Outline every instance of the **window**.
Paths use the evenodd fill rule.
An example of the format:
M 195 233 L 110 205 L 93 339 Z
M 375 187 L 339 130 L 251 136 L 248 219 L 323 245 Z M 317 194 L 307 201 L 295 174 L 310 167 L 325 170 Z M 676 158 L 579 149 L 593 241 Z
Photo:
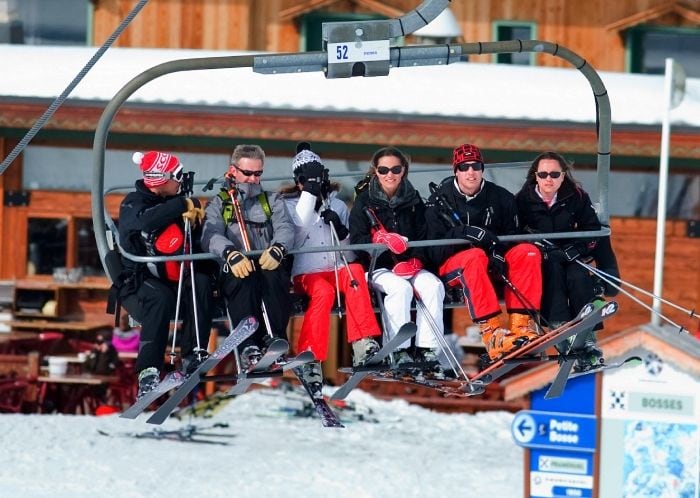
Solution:
M 336 22 L 359 21 L 386 19 L 385 17 L 373 14 L 358 14 L 316 11 L 304 15 L 301 19 L 300 51 L 319 51 L 323 49 L 322 32 L 322 24 L 325 22 Z
M 498 21 L 493 24 L 494 41 L 527 40 L 536 39 L 536 24 L 527 22 Z M 495 54 L 494 60 L 498 63 L 522 65 L 534 65 L 535 57 L 534 53 L 522 52 L 524 53 L 515 53 Z
M 677 62 L 682 65 L 688 77 L 700 77 L 700 29 L 682 28 L 667 28 L 643 26 L 638 26 L 629 30 L 627 36 L 630 59 L 630 71 L 634 73 L 657 74 L 663 74 L 665 70 L 665 58 L 673 58 Z
M 52 275 L 55 267 L 66 267 L 67 243 L 67 234 L 68 220 L 61 218 L 28 218 L 27 223 L 27 275 Z
M 99 255 L 96 243 L 92 220 L 91 218 L 77 218 L 75 222 L 76 245 L 77 253 L 76 267 L 81 270 L 83 276 L 105 276 L 105 274 Z
M 38 45 L 88 45 L 90 38 L 88 27 L 92 14 L 92 1 L 85 0 L 10 0 L 10 5 L 14 3 L 14 9 L 10 6 L 13 13 L 17 18 L 13 23 L 14 28 L 11 43 Z

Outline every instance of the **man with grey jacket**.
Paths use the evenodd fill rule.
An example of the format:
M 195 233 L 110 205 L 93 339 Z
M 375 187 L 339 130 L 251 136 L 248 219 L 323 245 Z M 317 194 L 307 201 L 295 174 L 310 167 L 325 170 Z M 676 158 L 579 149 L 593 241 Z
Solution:
M 278 193 L 264 191 L 260 183 L 265 157 L 264 151 L 257 145 L 239 145 L 233 150 L 229 169 L 226 175 L 226 187 L 210 200 L 205 210 L 206 216 L 202 234 L 202 249 L 218 256 L 222 265 L 220 287 L 228 308 L 231 320 L 235 324 L 247 316 L 255 316 L 261 325 L 256 334 L 242 345 L 241 356 L 241 367 L 246 370 L 252 367 L 259 359 L 272 337 L 286 339 L 286 332 L 291 306 L 289 294 L 290 280 L 287 270 L 281 265 L 288 250 L 294 244 L 294 227 L 288 216 L 283 200 Z M 264 250 L 259 258 L 245 256 L 246 251 Z M 237 204 L 240 208 L 242 220 L 236 218 Z M 267 322 L 270 327 L 269 334 L 264 330 Z

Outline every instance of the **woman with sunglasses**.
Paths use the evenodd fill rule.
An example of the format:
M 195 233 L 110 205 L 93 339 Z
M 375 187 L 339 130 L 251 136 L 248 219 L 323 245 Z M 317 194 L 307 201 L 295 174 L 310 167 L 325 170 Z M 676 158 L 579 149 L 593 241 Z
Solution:
M 547 233 L 600 230 L 601 224 L 593 208 L 590 197 L 573 179 L 570 166 L 563 156 L 554 152 L 544 152 L 535 158 L 528 171 L 524 185 L 516 195 L 519 216 L 524 229 L 531 232 Z M 595 298 L 594 282 L 589 272 L 575 261 L 592 255 L 597 245 L 597 239 L 556 239 L 542 245 L 543 261 L 543 278 L 542 315 L 552 328 L 570 320 L 588 303 Z M 580 370 L 599 363 L 602 355 L 595 342 L 595 335 L 590 333 L 584 348 L 586 354 L 582 360 L 577 362 L 574 368 Z
M 135 182 L 135 190 L 126 195 L 120 206 L 119 221 L 119 239 L 121 247 L 131 255 L 148 256 L 182 254 L 185 243 L 185 219 L 190 223 L 196 253 L 204 213 L 197 198 L 188 197 L 180 192 L 183 179 L 183 166 L 176 156 L 164 152 L 151 151 L 144 153 L 136 152 L 132 159 L 141 169 L 143 178 Z M 122 257 L 123 269 L 116 283 L 121 304 L 142 326 L 139 349 L 135 369 L 138 374 L 138 397 L 156 388 L 160 378 L 171 321 L 175 315 L 177 291 L 181 264 L 175 261 L 160 263 L 139 263 Z M 194 276 L 197 301 L 196 316 L 191 298 L 182 298 L 184 330 L 181 345 L 184 368 L 192 371 L 204 357 L 194 351 L 196 343 L 194 317 L 198 319 L 199 343 L 206 345 L 211 325 L 211 274 L 205 262 L 196 263 Z M 191 296 L 190 278 L 184 278 L 182 296 Z
M 498 240 L 498 235 L 513 235 L 519 233 L 516 205 L 512 194 L 505 189 L 483 178 L 484 163 L 480 148 L 470 144 L 463 144 L 453 150 L 453 176 L 446 178 L 439 187 L 435 187 L 427 205 L 428 239 L 465 239 L 470 245 L 435 246 L 428 249 L 432 260 L 439 265 L 439 273 L 451 287 L 461 287 L 472 320 L 480 326 L 481 336 L 490 360 L 494 361 L 537 337 L 532 318 L 539 309 L 541 294 L 540 253 L 534 245 L 525 243 L 505 244 Z M 509 282 L 504 291 L 505 304 L 510 316 L 510 329 L 501 327 L 501 311 L 494 285 L 489 273 L 497 283 Z
M 350 240 L 352 244 L 378 243 L 386 245 L 388 249 L 379 256 L 370 279 L 374 287 L 384 294 L 385 320 L 386 331 L 389 339 L 395 336 L 400 327 L 411 320 L 411 306 L 415 290 L 416 298 L 422 300 L 430 316 L 426 317 L 420 307 L 417 312 L 416 323 L 417 327 L 415 356 L 409 353 L 410 341 L 400 345 L 395 356 L 396 363 L 425 362 L 437 362 L 438 346 L 436 334 L 443 334 L 443 303 L 445 292 L 443 285 L 439 278 L 423 268 L 425 261 L 424 252 L 417 248 L 408 248 L 407 241 L 417 241 L 426 239 L 425 205 L 418 192 L 407 179 L 409 163 L 405 153 L 394 147 L 385 147 L 375 152 L 372 158 L 367 187 L 358 194 L 350 214 Z

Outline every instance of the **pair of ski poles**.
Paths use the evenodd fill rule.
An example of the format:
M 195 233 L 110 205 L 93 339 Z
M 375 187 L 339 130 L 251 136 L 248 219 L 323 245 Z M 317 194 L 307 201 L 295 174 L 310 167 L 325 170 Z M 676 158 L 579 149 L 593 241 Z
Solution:
M 434 318 L 427 307 L 419 292 L 410 280 L 408 280 L 411 286 L 417 309 L 422 314 L 435 338 L 440 348 L 444 353 L 450 368 L 471 387 L 471 382 L 452 349 L 445 338 L 441 327 L 436 323 Z M 371 208 L 367 207 L 365 213 L 369 220 L 370 224 L 372 230 L 382 230 L 386 231 L 376 214 Z M 384 309 L 380 299 L 380 304 L 382 320 L 384 323 Z M 392 253 L 392 259 L 397 263 L 396 255 Z M 388 330 L 385 322 L 384 324 L 384 330 Z

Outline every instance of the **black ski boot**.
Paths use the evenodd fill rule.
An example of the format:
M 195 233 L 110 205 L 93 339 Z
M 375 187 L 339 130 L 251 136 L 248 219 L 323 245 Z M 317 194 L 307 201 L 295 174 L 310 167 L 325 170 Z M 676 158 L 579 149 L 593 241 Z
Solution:
M 138 376 L 138 384 L 137 399 L 154 390 L 158 385 L 160 381 L 160 374 L 157 368 L 153 367 L 148 367 L 140 372 Z
M 186 376 L 190 375 L 208 358 L 209 354 L 206 350 L 202 350 L 191 353 L 182 359 L 182 367 L 181 372 Z
M 241 371 L 246 372 L 252 370 L 262 357 L 263 353 L 257 345 L 247 345 L 242 351 L 240 355 L 241 367 Z
M 323 378 L 320 361 L 313 361 L 305 364 L 299 367 L 301 373 L 300 377 L 310 395 L 315 399 L 322 399 L 323 397 L 322 391 L 323 383 Z
M 377 353 L 381 348 L 375 339 L 370 337 L 366 337 L 352 342 L 353 358 L 353 366 L 357 367 L 358 366 L 363 365 Z
M 595 338 L 587 339 L 582 348 L 578 351 L 572 352 L 578 357 L 572 371 L 577 373 L 584 372 L 600 367 L 604 365 L 604 359 L 602 350 L 598 346 Z

